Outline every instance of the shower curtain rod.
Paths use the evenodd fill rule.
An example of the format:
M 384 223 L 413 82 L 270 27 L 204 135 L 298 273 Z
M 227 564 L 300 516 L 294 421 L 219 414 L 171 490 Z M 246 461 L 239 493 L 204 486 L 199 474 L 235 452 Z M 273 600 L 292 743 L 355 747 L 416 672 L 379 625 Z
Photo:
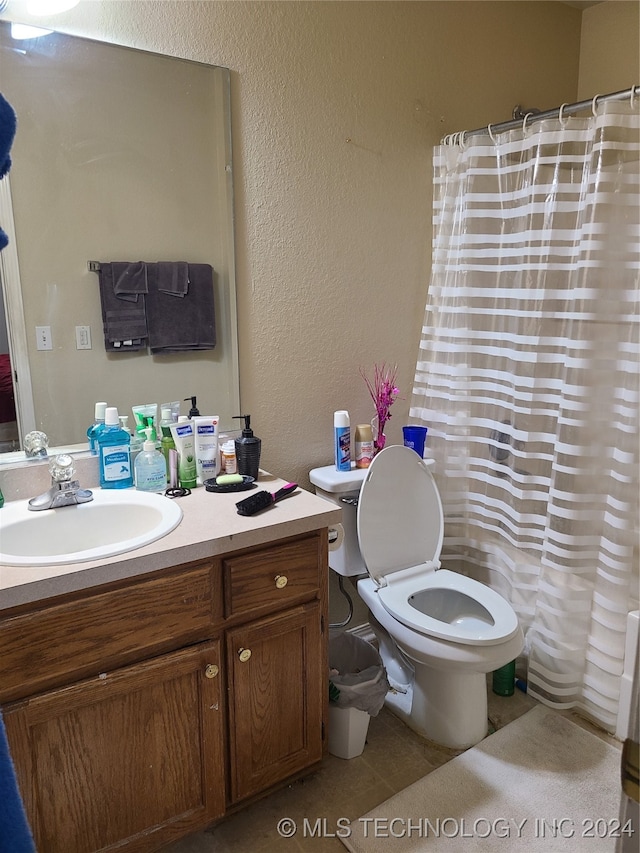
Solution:
M 560 107 L 540 112 L 529 111 L 524 117 L 482 127 L 445 136 L 441 142 L 445 143 L 454 144 L 456 140 L 460 141 L 470 136 L 486 133 L 492 134 L 523 127 L 525 123 L 531 123 L 549 118 L 554 118 L 560 115 L 572 115 L 588 108 L 595 109 L 597 104 L 608 101 L 618 101 L 630 98 L 633 102 L 634 98 L 640 96 L 640 86 L 634 85 L 627 89 L 603 95 L 597 95 L 591 99 L 569 104 L 564 104 Z

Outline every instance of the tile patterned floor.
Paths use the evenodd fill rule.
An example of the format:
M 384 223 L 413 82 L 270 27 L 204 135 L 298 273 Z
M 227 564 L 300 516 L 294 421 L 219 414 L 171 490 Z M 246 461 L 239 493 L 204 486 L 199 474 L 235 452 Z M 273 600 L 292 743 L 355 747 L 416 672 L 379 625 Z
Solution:
M 306 850 L 315 853 L 344 853 L 345 849 L 337 836 L 330 836 L 341 826 L 335 822 L 342 817 L 354 820 L 457 755 L 457 751 L 438 746 L 417 736 L 385 707 L 376 718 L 371 718 L 365 750 L 361 756 L 346 761 L 328 754 L 318 772 L 275 793 L 208 830 L 196 833 L 165 848 L 165 853 L 299 853 Z M 498 697 L 489 690 L 489 720 L 494 729 L 498 729 L 519 717 L 538 703 L 517 689 L 512 697 Z M 291 838 L 283 838 L 278 831 L 278 821 L 288 817 L 296 823 L 297 831 Z

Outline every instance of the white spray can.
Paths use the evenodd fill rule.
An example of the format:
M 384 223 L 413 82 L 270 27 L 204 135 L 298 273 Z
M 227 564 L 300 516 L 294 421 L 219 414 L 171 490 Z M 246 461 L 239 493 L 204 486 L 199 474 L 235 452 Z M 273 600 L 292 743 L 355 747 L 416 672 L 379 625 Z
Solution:
M 348 411 L 344 410 L 334 411 L 334 453 L 336 470 L 341 471 L 351 471 L 350 437 L 350 421 Z

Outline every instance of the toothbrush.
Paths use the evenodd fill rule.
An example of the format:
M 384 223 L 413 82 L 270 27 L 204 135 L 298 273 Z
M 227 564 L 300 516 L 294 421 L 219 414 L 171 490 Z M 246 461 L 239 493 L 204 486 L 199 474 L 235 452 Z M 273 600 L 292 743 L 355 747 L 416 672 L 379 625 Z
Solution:
M 278 501 L 292 493 L 298 487 L 298 483 L 288 483 L 273 494 L 267 491 L 261 491 L 244 499 L 236 504 L 238 515 L 251 516 L 271 506 Z

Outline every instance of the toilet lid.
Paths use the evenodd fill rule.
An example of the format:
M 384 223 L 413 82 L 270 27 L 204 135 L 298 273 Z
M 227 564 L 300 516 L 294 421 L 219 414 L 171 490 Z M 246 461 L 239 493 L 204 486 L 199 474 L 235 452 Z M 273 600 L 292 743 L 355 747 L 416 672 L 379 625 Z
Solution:
M 414 450 L 403 446 L 393 445 L 384 449 L 374 457 L 360 492 L 357 517 L 357 527 L 360 549 L 369 574 L 379 585 L 384 584 L 385 575 L 411 567 L 431 563 L 437 568 L 443 540 L 443 510 L 436 484 L 429 470 Z

